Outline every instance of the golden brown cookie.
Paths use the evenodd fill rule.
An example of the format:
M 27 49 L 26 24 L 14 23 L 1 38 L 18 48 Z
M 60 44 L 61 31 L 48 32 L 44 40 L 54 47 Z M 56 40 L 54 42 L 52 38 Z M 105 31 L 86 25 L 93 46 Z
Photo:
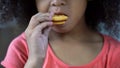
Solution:
M 68 16 L 64 15 L 54 15 L 52 19 L 54 24 L 64 24 L 65 22 L 68 18 Z

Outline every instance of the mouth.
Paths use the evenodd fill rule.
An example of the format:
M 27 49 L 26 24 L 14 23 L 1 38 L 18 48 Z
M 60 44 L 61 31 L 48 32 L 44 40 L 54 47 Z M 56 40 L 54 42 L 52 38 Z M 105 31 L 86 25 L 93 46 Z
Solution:
M 53 23 L 56 25 L 66 24 L 64 23 L 67 21 L 68 17 L 68 15 L 61 13 L 55 13 L 53 17 L 52 18 Z

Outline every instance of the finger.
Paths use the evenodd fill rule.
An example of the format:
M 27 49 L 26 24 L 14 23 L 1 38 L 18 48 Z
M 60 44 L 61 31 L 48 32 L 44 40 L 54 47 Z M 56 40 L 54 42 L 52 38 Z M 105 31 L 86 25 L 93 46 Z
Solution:
M 33 32 L 35 32 L 35 34 L 40 34 L 38 35 L 44 34 L 45 30 L 44 32 L 44 29 L 51 26 L 52 24 L 49 22 L 45 22 L 40 24 L 36 27 L 35 28 Z
M 51 20 L 49 16 L 51 15 L 49 13 L 41 14 L 43 13 L 39 13 L 35 15 L 31 18 L 29 26 L 31 29 L 35 28 L 37 25 L 45 21 L 50 21 Z
M 43 33 L 44 35 L 48 37 L 51 30 L 51 27 L 49 27 L 45 29 Z
M 53 14 L 55 13 L 51 12 L 49 17 L 52 21 L 52 17 L 55 15 Z

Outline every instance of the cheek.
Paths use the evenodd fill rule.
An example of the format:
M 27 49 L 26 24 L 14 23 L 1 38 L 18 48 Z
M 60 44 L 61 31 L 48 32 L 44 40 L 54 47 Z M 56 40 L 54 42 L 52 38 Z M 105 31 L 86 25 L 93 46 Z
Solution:
M 44 1 L 37 2 L 37 6 L 38 12 L 44 12 L 42 13 L 48 12 L 49 7 L 50 3 L 50 0 L 42 0 Z
M 87 4 L 87 1 L 85 0 L 81 0 L 77 2 L 72 4 L 71 5 L 72 9 L 71 7 L 72 16 L 74 19 L 72 20 L 77 19 L 81 19 L 81 18 L 85 13 L 86 8 Z M 77 9 L 77 10 L 76 11 L 76 9 Z

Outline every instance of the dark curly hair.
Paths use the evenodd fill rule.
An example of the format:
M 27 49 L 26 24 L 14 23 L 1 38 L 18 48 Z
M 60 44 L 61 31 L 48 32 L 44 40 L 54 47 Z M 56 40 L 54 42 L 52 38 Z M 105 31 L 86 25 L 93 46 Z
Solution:
M 106 30 L 109 35 L 117 37 L 120 36 L 119 34 L 120 30 L 119 26 L 120 24 L 119 25 L 120 19 L 120 0 L 88 0 L 88 3 L 85 15 L 86 15 L 86 22 L 88 23 L 86 23 L 91 29 L 96 30 L 100 32 L 101 30 L 101 33 L 104 29 L 104 32 L 102 33 L 106 33 Z M 4 22 L 7 22 L 8 20 L 12 20 L 13 17 L 17 19 L 18 20 L 20 21 L 17 23 L 21 22 L 23 22 L 19 24 L 26 25 L 27 25 L 30 19 L 33 14 L 37 13 L 36 5 L 35 4 L 35 0 L 0 0 L 0 24 L 8 24 Z
M 110 35 L 116 38 L 119 38 L 120 36 L 120 0 L 90 0 L 89 2 L 88 0 L 88 5 L 86 11 L 86 19 L 88 26 L 94 30 L 97 30 L 102 32 L 103 33 L 109 34 Z
M 28 26 L 26 25 L 28 24 L 30 19 L 33 14 L 37 13 L 37 10 L 35 5 L 35 1 L 31 0 L 30 1 L 28 0 L 0 0 L 0 26 L 7 26 L 13 24 L 11 25 L 16 24 Z M 12 22 L 15 21 L 14 23 Z

